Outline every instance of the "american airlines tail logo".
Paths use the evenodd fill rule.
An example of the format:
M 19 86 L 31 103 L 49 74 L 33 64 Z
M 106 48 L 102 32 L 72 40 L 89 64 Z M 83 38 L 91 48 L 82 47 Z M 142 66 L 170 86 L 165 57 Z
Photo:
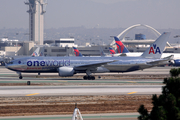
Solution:
M 37 56 L 37 53 L 35 52 L 33 52 L 32 56 Z
M 157 45 L 156 44 L 152 44 L 154 45 L 150 47 L 149 54 L 154 53 L 152 54 L 157 54 L 157 53 L 161 54 L 160 48 L 155 46 Z

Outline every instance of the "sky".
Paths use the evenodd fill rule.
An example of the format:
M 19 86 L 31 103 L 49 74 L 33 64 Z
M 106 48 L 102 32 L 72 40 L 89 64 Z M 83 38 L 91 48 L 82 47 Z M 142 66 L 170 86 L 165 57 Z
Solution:
M 44 18 L 44 29 L 52 28 L 75 27 L 83 26 L 87 28 L 95 28 L 93 27 L 102 28 L 126 28 L 136 24 L 145 24 L 157 29 L 180 29 L 180 0 L 49 0 L 46 8 L 46 12 Z M 29 28 L 29 16 L 27 12 L 28 6 L 24 4 L 24 0 L 0 0 L 0 29 L 5 28 Z

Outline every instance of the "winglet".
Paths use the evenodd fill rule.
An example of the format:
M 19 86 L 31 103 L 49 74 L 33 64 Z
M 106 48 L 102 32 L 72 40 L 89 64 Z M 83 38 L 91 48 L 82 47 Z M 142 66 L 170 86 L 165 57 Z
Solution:
M 77 56 L 83 56 L 76 47 L 73 47 L 74 51 L 74 54 Z
M 147 58 L 149 58 L 160 59 L 163 52 L 165 48 L 165 47 L 170 35 L 170 32 L 164 32 L 160 37 L 156 39 L 156 41 L 152 44 L 151 45 L 147 50 L 146 48 L 146 51 L 140 56 Z
M 114 38 L 115 40 L 118 52 L 119 53 L 129 53 L 129 51 L 119 39 L 118 37 L 117 39 L 116 35 Z

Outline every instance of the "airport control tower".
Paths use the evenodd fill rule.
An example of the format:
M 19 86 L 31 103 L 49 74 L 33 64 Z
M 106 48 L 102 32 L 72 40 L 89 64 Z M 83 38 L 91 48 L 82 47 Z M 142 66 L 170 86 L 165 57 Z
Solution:
M 29 8 L 27 12 L 29 13 L 29 40 L 32 41 L 33 41 L 40 45 L 43 45 L 43 41 L 44 37 L 43 38 L 44 30 L 44 18 L 45 8 L 47 4 L 47 0 L 26 0 L 25 3 L 25 4 L 29 6 Z

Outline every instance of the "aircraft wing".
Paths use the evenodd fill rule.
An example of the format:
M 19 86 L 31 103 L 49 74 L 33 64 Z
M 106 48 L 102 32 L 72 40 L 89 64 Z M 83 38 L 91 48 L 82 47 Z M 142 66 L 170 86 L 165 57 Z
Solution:
M 107 61 L 101 62 L 93 63 L 82 65 L 74 66 L 74 69 L 76 70 L 80 70 L 93 69 L 97 69 L 95 68 L 102 66 L 100 65 L 105 65 L 109 63 L 111 63 L 116 61 L 118 60 L 113 60 L 111 61 Z
M 169 61 L 173 60 L 174 55 L 173 55 L 166 57 L 160 60 L 153 61 L 149 62 L 147 62 L 147 64 L 156 65 L 163 64 L 165 62 L 169 62 Z M 166 63 L 166 64 L 167 64 L 168 63 Z

